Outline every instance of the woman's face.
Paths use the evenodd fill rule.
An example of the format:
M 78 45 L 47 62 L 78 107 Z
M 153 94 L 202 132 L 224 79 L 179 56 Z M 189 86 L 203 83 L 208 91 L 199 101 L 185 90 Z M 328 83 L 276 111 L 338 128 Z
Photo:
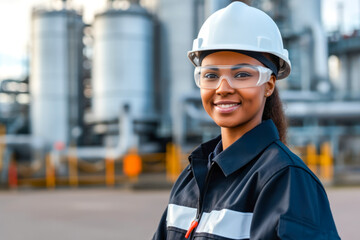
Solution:
M 238 89 L 233 89 L 223 77 L 218 89 L 201 89 L 201 93 L 202 103 L 206 111 L 215 122 L 218 125 L 223 128 L 238 128 L 250 130 L 261 123 L 266 97 L 271 95 L 275 86 L 275 77 L 272 76 L 270 81 L 260 86 Z M 234 52 L 226 51 L 221 51 L 210 54 L 203 59 L 201 66 L 220 65 L 232 65 L 245 64 L 265 66 L 257 60 L 246 55 Z M 221 69 L 219 74 L 227 69 Z

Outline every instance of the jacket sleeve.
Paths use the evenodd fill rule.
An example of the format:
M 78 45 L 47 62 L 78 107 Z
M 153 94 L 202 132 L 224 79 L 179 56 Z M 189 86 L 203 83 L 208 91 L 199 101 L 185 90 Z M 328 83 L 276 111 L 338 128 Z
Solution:
M 338 235 L 331 211 L 326 193 L 320 182 L 311 174 L 302 168 L 296 167 L 287 167 L 274 175 L 263 187 L 255 204 L 250 235 L 253 240 L 277 239 L 292 240 L 298 239 L 327 240 L 337 240 L 341 238 Z
M 167 208 L 166 208 L 161 218 L 160 222 L 156 231 L 152 239 L 153 240 L 166 240 L 167 238 L 167 226 L 166 222 L 167 212 Z

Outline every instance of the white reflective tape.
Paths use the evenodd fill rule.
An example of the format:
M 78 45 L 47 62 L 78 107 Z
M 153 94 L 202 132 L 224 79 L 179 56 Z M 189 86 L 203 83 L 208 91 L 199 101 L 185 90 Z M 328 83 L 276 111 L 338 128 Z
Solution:
M 203 213 L 202 217 L 196 232 L 203 233 L 207 233 L 216 235 L 232 239 L 243 239 L 250 238 L 250 230 L 253 213 L 245 213 L 231 210 L 227 209 L 223 209 L 219 211 L 212 211 L 209 213 Z
M 253 213 L 245 213 L 231 210 L 227 209 L 223 209 L 219 211 L 214 210 L 209 213 L 203 212 L 200 222 L 196 230 L 197 233 L 206 233 L 224 237 L 231 239 L 243 239 L 250 238 L 250 230 Z M 180 229 L 187 230 L 190 226 L 191 222 L 195 219 L 196 215 L 197 209 L 173 204 L 168 204 L 167 221 L 167 227 L 175 227 Z
M 167 227 L 174 227 L 185 230 L 187 231 L 190 226 L 191 222 L 195 219 L 197 210 L 196 208 L 192 208 L 173 204 L 169 204 L 168 206 L 167 215 Z

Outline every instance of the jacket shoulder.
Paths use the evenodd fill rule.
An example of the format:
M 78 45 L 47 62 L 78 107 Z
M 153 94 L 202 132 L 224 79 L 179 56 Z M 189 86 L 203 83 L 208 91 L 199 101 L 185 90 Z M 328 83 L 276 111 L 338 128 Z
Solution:
M 263 172 L 263 176 L 265 176 L 264 180 L 264 184 L 274 176 L 283 171 L 287 169 L 293 168 L 297 168 L 305 174 L 310 176 L 314 180 L 322 186 L 321 182 L 316 176 L 306 165 L 301 158 L 294 153 L 286 146 L 279 140 L 277 140 L 266 149 L 262 155 L 261 158 L 263 157 L 262 161 L 262 165 L 259 170 Z

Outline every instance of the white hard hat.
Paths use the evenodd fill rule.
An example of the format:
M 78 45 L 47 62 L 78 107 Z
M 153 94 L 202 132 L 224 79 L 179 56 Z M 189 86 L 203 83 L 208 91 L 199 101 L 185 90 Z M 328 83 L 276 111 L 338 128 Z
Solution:
M 291 68 L 291 64 L 288 55 L 288 51 L 284 49 L 281 34 L 276 24 L 267 14 L 260 10 L 249 6 L 241 2 L 233 2 L 225 8 L 219 10 L 211 15 L 202 26 L 197 37 L 193 42 L 193 50 L 188 52 L 188 57 L 196 67 L 200 64 L 199 58 L 201 52 L 215 50 L 235 50 L 268 53 L 279 57 L 279 69 L 277 77 L 279 79 L 285 78 L 290 74 Z

